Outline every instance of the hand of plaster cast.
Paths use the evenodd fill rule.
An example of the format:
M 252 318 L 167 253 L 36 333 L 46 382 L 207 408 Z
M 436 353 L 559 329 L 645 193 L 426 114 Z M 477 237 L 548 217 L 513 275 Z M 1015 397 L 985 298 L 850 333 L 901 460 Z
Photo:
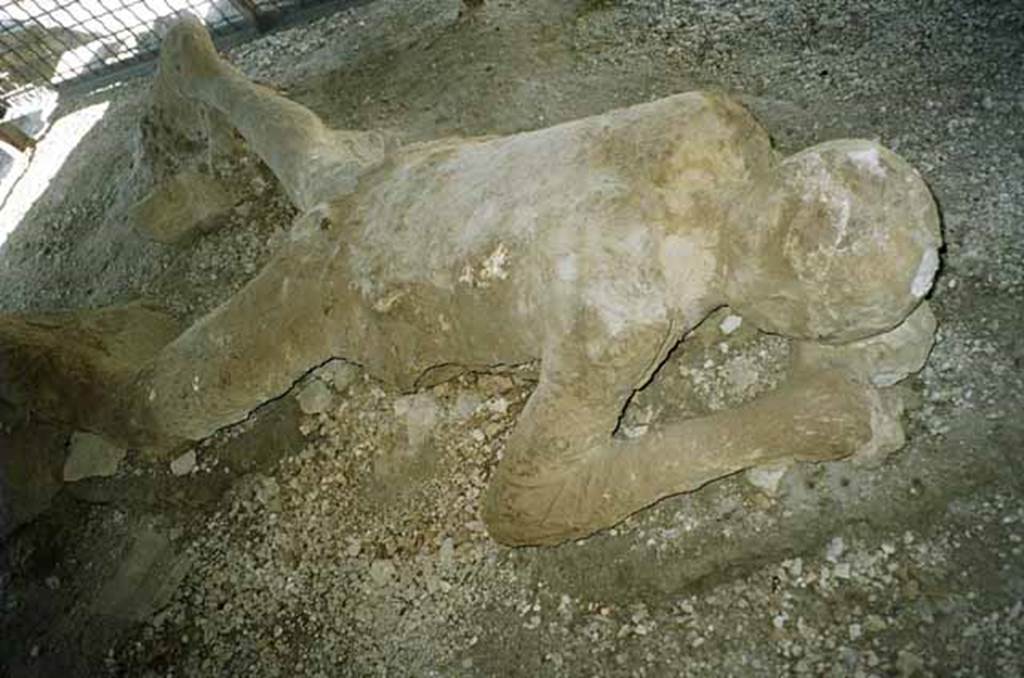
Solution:
M 891 330 L 862 340 L 840 345 L 830 345 L 808 341 L 796 342 L 794 369 L 804 369 L 839 369 L 856 381 L 878 387 L 888 387 L 896 384 L 922 368 L 933 345 L 937 322 L 927 302 L 923 303 L 900 324 Z
M 901 421 L 904 407 L 899 389 L 889 388 L 922 368 L 934 342 L 936 319 L 925 301 L 901 324 L 889 331 L 869 338 L 841 345 L 828 345 L 815 342 L 798 342 L 794 354 L 794 371 L 832 369 L 840 370 L 852 380 L 863 384 L 871 404 L 871 438 L 852 454 L 852 459 L 857 465 L 877 466 L 891 453 L 903 447 L 906 439 Z
M 901 420 L 904 409 L 904 404 L 898 388 L 877 389 L 867 385 L 866 390 L 870 400 L 871 414 L 871 438 L 851 455 L 852 461 L 857 465 L 873 467 L 880 465 L 890 454 L 902 448 L 907 441 Z

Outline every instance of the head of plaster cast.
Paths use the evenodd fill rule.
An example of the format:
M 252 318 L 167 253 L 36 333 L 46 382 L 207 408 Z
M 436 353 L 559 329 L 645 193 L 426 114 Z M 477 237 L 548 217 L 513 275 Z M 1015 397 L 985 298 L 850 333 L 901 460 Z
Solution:
M 902 159 L 874 142 L 863 140 L 842 140 L 823 143 L 786 158 L 743 199 L 723 244 L 728 304 L 765 331 L 833 343 L 845 343 L 892 329 L 916 307 L 930 288 L 938 267 L 941 242 L 938 212 L 930 192 L 920 175 Z

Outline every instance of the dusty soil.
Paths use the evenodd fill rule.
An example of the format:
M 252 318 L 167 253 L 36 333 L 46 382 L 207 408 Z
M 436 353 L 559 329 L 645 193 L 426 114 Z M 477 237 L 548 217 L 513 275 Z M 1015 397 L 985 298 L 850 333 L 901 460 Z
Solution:
M 846 462 L 790 468 L 774 489 L 759 488 L 738 475 L 663 502 L 603 534 L 557 548 L 510 550 L 489 541 L 476 514 L 477 497 L 536 378 L 531 366 L 495 375 L 466 375 L 421 394 L 397 394 L 351 365 L 336 364 L 309 375 L 283 398 L 196 446 L 197 467 L 184 477 L 132 450 L 114 477 L 67 483 L 44 514 L 5 541 L 0 579 L 0 675 L 783 675 L 1019 675 L 1024 672 L 1024 371 L 1024 75 L 1024 8 L 1018 3 L 675 2 L 670 0 L 490 1 L 464 12 L 455 1 L 379 0 L 308 25 L 263 37 L 229 54 L 246 72 L 310 106 L 335 126 L 392 128 L 407 140 L 530 129 L 698 87 L 725 89 L 747 102 L 787 152 L 833 137 L 876 137 L 921 169 L 941 204 L 947 248 L 933 300 L 941 335 L 925 370 L 903 386 L 910 443 L 875 469 Z M 293 212 L 268 173 L 252 158 L 222 171 L 238 190 L 238 204 L 211 231 L 183 247 L 152 244 L 134 233 L 127 207 L 150 187 L 150 176 L 136 149 L 149 83 L 137 81 L 62 103 L 64 115 L 104 101 L 110 105 L 0 250 L 0 309 L 11 311 L 96 306 L 146 295 L 188 320 L 217 305 L 252 276 L 287 231 Z M 726 335 L 722 312 L 707 322 L 630 407 L 624 429 L 638 432 L 655 420 L 725 407 L 771 387 L 789 347 L 746 326 Z M 311 415 L 298 406 L 303 394 L 320 396 Z

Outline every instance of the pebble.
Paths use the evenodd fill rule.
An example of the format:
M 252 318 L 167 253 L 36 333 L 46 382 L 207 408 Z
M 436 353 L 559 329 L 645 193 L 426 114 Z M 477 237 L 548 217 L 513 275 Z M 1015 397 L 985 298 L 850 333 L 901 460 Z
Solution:
M 741 326 L 743 321 L 742 317 L 734 314 L 730 314 L 723 319 L 719 327 L 723 334 L 729 335 L 736 331 Z
M 370 578 L 376 586 L 383 588 L 390 583 L 395 573 L 395 566 L 390 559 L 377 559 L 371 565 L 369 571 Z
M 401 397 L 395 400 L 393 407 L 395 415 L 404 421 L 408 435 L 409 445 L 414 448 L 419 448 L 430 435 L 439 418 L 440 407 L 436 397 L 428 392 L 423 392 Z
M 344 393 L 356 380 L 359 376 L 359 368 L 352 363 L 341 359 L 333 359 L 319 368 L 316 372 L 317 377 L 328 383 L 339 393 Z
M 826 559 L 832 563 L 836 563 L 845 551 L 845 543 L 842 537 L 837 536 L 831 540 L 826 550 Z
M 197 467 L 197 458 L 195 450 L 190 450 L 171 461 L 170 466 L 171 473 L 176 476 L 183 476 L 193 472 Z
M 780 495 L 781 482 L 788 470 L 788 466 L 760 466 L 747 469 L 744 475 L 745 479 L 752 485 L 766 494 L 773 497 Z
M 896 666 L 900 676 L 908 677 L 919 675 L 925 669 L 925 664 L 922 658 L 913 652 L 906 650 L 901 650 L 898 655 Z
M 297 397 L 298 404 L 301 410 L 304 414 L 311 415 L 320 414 L 326 412 L 331 406 L 333 399 L 333 394 L 324 382 L 317 380 L 313 380 L 300 391 Z
M 439 548 L 439 564 L 442 569 L 447 570 L 452 567 L 454 560 L 454 543 L 452 537 L 448 537 L 443 540 L 440 550 Z
M 459 394 L 456 399 L 455 403 L 451 410 L 451 416 L 457 421 L 463 421 L 474 415 L 478 409 L 483 404 L 483 400 L 478 394 L 471 392 L 465 392 Z

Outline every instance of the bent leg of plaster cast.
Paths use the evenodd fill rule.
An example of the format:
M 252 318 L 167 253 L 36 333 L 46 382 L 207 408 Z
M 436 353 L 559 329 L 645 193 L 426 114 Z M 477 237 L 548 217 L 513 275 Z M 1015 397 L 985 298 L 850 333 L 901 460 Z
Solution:
M 283 394 L 308 370 L 334 356 L 339 349 L 331 318 L 325 316 L 325 307 L 335 287 L 329 283 L 333 275 L 331 251 L 320 238 L 311 237 L 290 243 L 249 284 L 166 346 L 146 370 L 139 375 L 133 387 L 139 404 L 134 413 L 167 438 L 202 439 L 222 427 L 241 421 L 260 405 Z M 321 232 L 324 239 L 331 235 Z
M 235 68 L 219 57 L 207 31 L 197 19 L 189 17 L 181 20 L 170 29 L 164 40 L 161 53 L 161 78 L 170 78 L 180 93 L 210 106 L 222 113 L 279 179 L 293 202 L 303 210 L 353 189 L 359 174 L 382 160 L 393 146 L 383 133 L 328 129 L 315 113 L 267 88 L 253 83 Z

